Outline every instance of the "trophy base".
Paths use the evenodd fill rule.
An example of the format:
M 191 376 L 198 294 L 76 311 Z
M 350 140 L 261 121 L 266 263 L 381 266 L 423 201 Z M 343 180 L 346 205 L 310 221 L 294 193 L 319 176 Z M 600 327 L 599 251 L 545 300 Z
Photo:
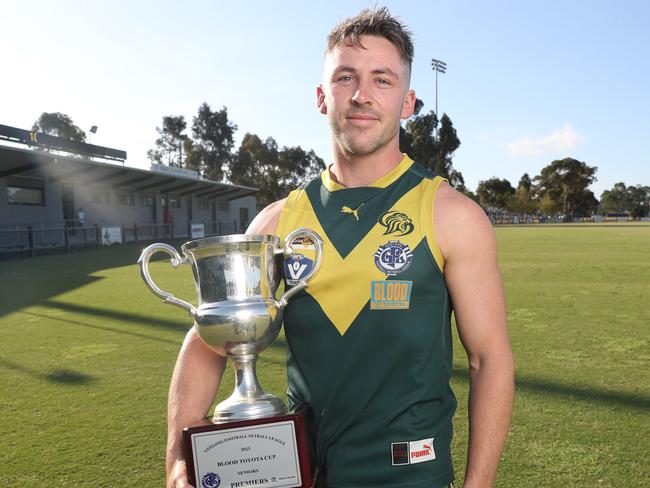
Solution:
M 216 424 L 221 424 L 236 421 L 242 421 L 273 417 L 286 415 L 287 411 L 283 401 L 279 397 L 266 393 L 254 399 L 231 396 L 216 406 L 212 420 Z
M 254 486 L 258 488 L 311 488 L 312 478 L 304 414 L 292 414 L 272 418 L 249 420 L 209 426 L 201 426 L 184 429 L 184 435 L 188 475 L 191 485 L 199 487 L 237 487 Z

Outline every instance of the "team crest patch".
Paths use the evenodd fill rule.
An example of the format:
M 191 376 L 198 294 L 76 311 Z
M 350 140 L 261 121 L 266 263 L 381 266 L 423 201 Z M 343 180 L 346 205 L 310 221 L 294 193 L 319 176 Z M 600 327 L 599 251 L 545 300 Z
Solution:
M 285 280 L 288 285 L 297 285 L 303 277 L 307 276 L 313 268 L 314 262 L 310 259 L 299 253 L 295 253 L 286 258 L 284 262 L 284 268 Z
M 398 211 L 392 210 L 386 212 L 379 216 L 378 223 L 386 228 L 386 229 L 383 235 L 394 235 L 397 237 L 403 236 L 411 233 L 414 229 L 414 225 L 408 215 Z
M 217 488 L 221 485 L 221 480 L 218 474 L 212 472 L 208 472 L 203 476 L 201 480 L 201 484 L 202 488 Z
M 371 291 L 370 310 L 396 310 L 409 308 L 412 285 L 412 281 L 385 280 L 381 281 L 371 281 Z
M 374 260 L 378 269 L 389 276 L 394 276 L 406 270 L 410 267 L 413 258 L 412 253 L 408 245 L 403 244 L 396 240 L 380 246 L 374 255 Z

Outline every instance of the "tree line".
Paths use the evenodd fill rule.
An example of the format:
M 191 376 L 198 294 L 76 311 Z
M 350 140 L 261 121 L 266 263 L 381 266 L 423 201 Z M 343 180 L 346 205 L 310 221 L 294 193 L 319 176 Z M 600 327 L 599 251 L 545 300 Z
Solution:
M 524 215 L 591 216 L 594 212 L 628 214 L 636 219 L 650 215 L 650 186 L 628 186 L 622 182 L 616 183 L 611 190 L 605 190 L 598 201 L 589 187 L 596 179 L 597 168 L 572 158 L 553 161 L 532 178 L 526 172 L 520 179 L 516 188 L 507 180 L 495 177 L 480 182 L 475 193 L 466 188 L 462 173 L 453 167 L 453 155 L 461 143 L 451 120 L 446 113 L 439 119 L 435 112 L 422 113 L 423 102 L 417 99 L 414 115 L 400 128 L 400 149 L 427 168 L 448 179 L 451 185 L 477 202 L 485 209 Z M 228 119 L 227 107 L 214 111 L 207 103 L 202 103 L 189 128 L 184 116 L 164 115 L 153 149 L 148 151 L 148 157 L 153 162 L 195 170 L 204 178 L 259 188 L 258 205 L 262 206 L 284 197 L 287 193 L 314 178 L 325 168 L 325 162 L 312 150 L 305 150 L 298 146 L 281 148 L 272 136 L 264 139 L 255 134 L 247 132 L 236 150 L 234 140 L 238 126 Z M 82 142 L 86 140 L 86 134 L 76 126 L 68 115 L 56 112 L 42 114 L 33 125 L 32 130 Z
M 312 150 L 306 151 L 299 146 L 291 147 L 280 147 L 272 136 L 262 140 L 257 134 L 246 133 L 236 150 L 234 146 L 234 136 L 238 126 L 229 120 L 226 106 L 214 112 L 207 103 L 203 103 L 192 120 L 191 135 L 187 133 L 188 125 L 184 117 L 176 115 L 163 116 L 162 125 L 156 128 L 158 135 L 154 148 L 148 151 L 148 157 L 154 162 L 198 171 L 203 177 L 217 181 L 224 181 L 259 188 L 258 205 L 264 206 L 287 195 L 289 191 L 318 176 L 325 167 L 324 161 Z M 401 150 L 409 154 L 425 166 L 450 179 L 455 186 L 465 190 L 462 174 L 453 169 L 452 160 L 453 152 L 461 145 L 449 116 L 443 115 L 439 123 L 435 113 L 420 114 L 424 102 L 417 100 L 415 115 L 401 129 Z M 433 137 L 434 129 L 438 128 L 438 137 Z
M 595 181 L 597 168 L 572 158 L 553 161 L 542 169 L 540 174 L 531 179 L 527 172 L 523 175 L 515 189 L 508 180 L 494 177 L 484 181 L 480 181 L 477 188 L 476 199 L 485 208 L 523 215 L 561 215 L 565 217 L 588 217 L 596 213 L 609 214 L 607 213 L 628 214 L 635 219 L 646 217 L 650 212 L 650 186 L 627 186 L 623 183 L 616 183 L 612 189 L 603 191 L 599 202 L 588 187 Z

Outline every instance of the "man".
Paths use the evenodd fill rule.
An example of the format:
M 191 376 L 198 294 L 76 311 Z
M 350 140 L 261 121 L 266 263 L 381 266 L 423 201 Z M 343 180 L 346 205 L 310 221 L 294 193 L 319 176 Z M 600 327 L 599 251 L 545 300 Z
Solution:
M 413 48 L 408 31 L 384 9 L 366 10 L 336 27 L 329 36 L 323 80 L 317 89 L 317 107 L 329 120 L 335 159 L 321 178 L 264 209 L 252 222 L 248 233 L 285 235 L 296 227 L 311 227 L 322 235 L 325 241 L 322 267 L 306 291 L 295 296 L 285 310 L 285 332 L 289 346 L 288 372 L 290 405 L 308 404 L 314 416 L 318 485 L 332 488 L 389 487 L 446 487 L 454 483 L 450 452 L 451 422 L 456 403 L 448 384 L 451 371 L 450 315 L 452 302 L 460 337 L 470 359 L 469 442 L 464 488 L 491 487 L 508 428 L 513 400 L 513 360 L 507 334 L 503 289 L 497 264 L 495 237 L 491 226 L 481 208 L 399 152 L 399 121 L 412 116 L 416 98 L 409 86 Z M 168 486 L 188 487 L 181 443 L 181 428 L 208 422 L 205 418 L 225 368 L 225 359 L 209 351 L 192 329 L 186 337 L 172 379 L 169 402 Z

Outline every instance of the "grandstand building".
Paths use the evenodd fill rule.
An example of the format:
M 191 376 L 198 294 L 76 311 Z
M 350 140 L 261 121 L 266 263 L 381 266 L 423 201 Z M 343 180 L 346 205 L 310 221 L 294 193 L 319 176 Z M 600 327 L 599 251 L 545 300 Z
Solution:
M 190 238 L 243 232 L 256 213 L 256 189 L 202 179 L 197 172 L 161 165 L 152 164 L 149 170 L 124 166 L 127 152 L 69 140 L 0 124 L 0 251 L 10 252 L 28 250 L 34 253 L 37 249 L 60 247 L 68 248 L 84 245 L 170 238 Z

